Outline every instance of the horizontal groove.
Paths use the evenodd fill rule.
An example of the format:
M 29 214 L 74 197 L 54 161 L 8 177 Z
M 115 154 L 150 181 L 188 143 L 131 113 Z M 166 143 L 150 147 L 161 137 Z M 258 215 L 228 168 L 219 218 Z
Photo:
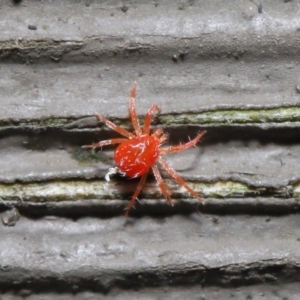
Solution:
M 38 292 L 53 291 L 53 286 L 56 291 L 65 292 L 77 292 L 88 290 L 97 292 L 108 293 L 112 288 L 129 289 L 136 289 L 148 287 L 187 286 L 201 285 L 206 287 L 211 286 L 238 287 L 237 286 L 264 283 L 275 283 L 293 282 L 298 281 L 299 275 L 299 265 L 296 263 L 288 262 L 281 259 L 272 259 L 265 261 L 259 261 L 251 263 L 245 263 L 225 265 L 220 267 L 211 267 L 200 264 L 196 262 L 182 265 L 178 264 L 166 265 L 162 268 L 159 266 L 146 267 L 141 269 L 106 269 L 95 265 L 92 270 L 84 266 L 80 268 L 58 273 L 54 270 L 45 270 L 38 268 L 31 270 L 5 265 L 0 272 L 0 284 L 4 286 L 6 290 L 30 289 L 32 291 Z M 15 280 L 14 274 L 19 274 L 18 281 Z
M 68 46 L 72 45 L 79 46 L 83 45 L 83 43 L 84 42 L 68 40 L 70 41 L 58 41 L 51 39 L 30 40 L 26 40 L 21 38 L 16 38 L 18 39 L 12 40 L 0 41 L 0 50 L 16 49 L 16 48 L 20 49 L 41 48 L 48 48 L 60 46 Z
M 189 59 L 198 59 L 202 57 L 225 57 L 237 59 L 244 57 L 274 57 L 274 51 L 278 55 L 292 57 L 299 55 L 298 38 L 297 34 L 299 25 L 295 22 L 293 27 L 288 27 L 284 25 L 284 29 L 279 34 L 278 30 L 270 31 L 267 24 L 259 29 L 263 32 L 268 28 L 268 34 L 261 33 L 261 38 L 257 39 L 257 28 L 248 24 L 240 30 L 229 32 L 224 36 L 214 32 L 208 34 L 204 31 L 197 31 L 191 36 L 178 36 L 172 33 L 160 34 L 153 33 L 151 34 L 137 33 L 134 37 L 126 34 L 120 35 L 116 32 L 109 35 L 100 33 L 93 36 L 84 37 L 80 36 L 77 40 L 53 39 L 49 38 L 39 39 L 32 39 L 18 38 L 0 41 L 0 60 L 16 62 L 18 61 L 37 62 L 43 60 L 51 60 L 55 62 L 62 60 L 72 62 L 85 62 L 94 61 L 104 56 L 108 59 L 112 60 L 119 59 L 124 60 L 130 57 L 143 56 L 152 56 L 157 58 L 159 52 L 161 58 L 167 58 L 172 62 L 183 61 L 188 54 Z M 286 44 L 277 42 L 279 38 L 289 40 L 288 49 Z M 228 28 L 224 27 L 223 30 L 228 32 Z M 107 20 L 103 19 L 103 23 L 106 24 Z M 174 53 L 178 59 L 174 60 Z M 291 21 L 289 19 L 286 24 Z
M 32 62 L 42 58 L 48 59 L 54 62 L 59 62 L 63 56 L 70 52 L 75 52 L 81 49 L 85 42 L 83 41 L 56 41 L 52 39 L 29 40 L 18 38 L 14 40 L 0 41 L 0 60 L 16 62 L 21 62 L 32 63 Z
M 265 124 L 272 123 L 272 125 L 279 124 L 287 124 L 291 122 L 300 122 L 300 106 L 289 106 L 287 107 L 261 108 L 251 108 L 243 109 L 237 108 L 223 109 L 209 110 L 198 112 L 163 114 L 159 115 L 156 119 L 156 124 L 163 126 L 183 126 L 187 124 L 194 125 L 232 125 Z M 102 126 L 93 116 L 69 117 L 68 118 L 64 117 L 53 116 L 48 118 L 38 119 L 12 119 L 8 118 L 0 120 L 0 128 L 48 127 L 60 127 L 65 126 L 66 129 L 81 128 L 87 127 Z M 109 118 L 117 124 L 128 127 L 131 125 L 129 118 L 124 119 L 116 118 Z
M 217 215 L 252 215 L 279 216 L 296 213 L 300 213 L 300 202 L 299 198 L 287 198 L 289 199 L 267 197 L 269 198 L 258 197 L 256 198 L 227 198 L 223 199 L 217 198 L 205 198 L 205 205 L 201 205 L 196 199 L 189 198 L 185 199 L 174 199 L 171 207 L 165 199 L 142 199 L 136 203 L 129 213 L 130 217 L 150 216 L 155 217 L 164 217 L 172 215 L 206 214 L 213 215 L 213 222 L 218 223 Z M 20 215 L 35 218 L 39 218 L 45 216 L 58 216 L 70 218 L 92 217 L 101 218 L 109 218 L 123 215 L 126 220 L 125 212 L 129 199 L 127 200 L 101 200 L 97 199 L 65 201 L 55 202 L 49 201 L 45 202 L 21 201 L 21 199 L 0 201 L 0 210 L 5 211 L 2 215 L 2 221 L 4 225 L 8 225 L 12 221 L 16 223 L 15 217 Z
M 273 123 L 296 122 L 300 121 L 300 106 L 295 106 L 293 107 L 280 107 L 274 108 L 250 109 L 234 109 L 236 108 L 229 109 L 210 111 L 203 112 L 199 113 L 182 113 L 169 116 L 160 116 L 159 121 L 163 124 L 174 125 L 181 124 L 202 124 L 200 125 L 209 124 L 219 125 L 226 124 L 258 124 Z
M 15 200 L 20 199 L 39 202 L 50 201 L 58 202 L 66 200 L 97 199 L 101 200 L 114 199 L 123 199 L 125 194 L 130 193 L 130 188 L 133 192 L 137 181 L 131 182 L 120 181 L 107 182 L 102 180 L 95 180 L 83 181 L 77 180 L 75 181 L 61 181 L 30 183 L 0 184 L 0 197 L 4 200 Z M 250 186 L 245 183 L 232 181 L 204 182 L 186 181 L 190 187 L 205 198 L 234 198 L 257 197 L 272 197 L 287 198 L 300 196 L 300 183 L 296 183 L 294 186 L 290 185 L 286 187 L 275 188 L 260 186 Z M 172 192 L 173 199 L 190 198 L 189 193 L 182 187 L 176 187 L 175 183 L 168 179 L 163 180 Z M 160 190 L 156 187 L 156 183 L 151 184 L 147 183 L 142 193 L 145 198 L 161 199 Z

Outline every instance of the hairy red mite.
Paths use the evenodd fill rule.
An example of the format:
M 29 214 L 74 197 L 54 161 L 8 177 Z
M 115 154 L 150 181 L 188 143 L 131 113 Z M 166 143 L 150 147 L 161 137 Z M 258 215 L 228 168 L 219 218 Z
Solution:
M 195 191 L 191 189 L 172 167 L 163 159 L 161 155 L 182 151 L 195 145 L 206 132 L 206 131 L 201 132 L 193 139 L 186 143 L 175 146 L 165 147 L 159 147 L 166 141 L 167 137 L 161 129 L 157 129 L 150 133 L 150 126 L 153 115 L 160 112 L 160 109 L 157 105 L 153 104 L 146 114 L 144 120 L 144 125 L 140 126 L 137 115 L 135 106 L 136 84 L 135 82 L 130 94 L 129 103 L 129 111 L 135 134 L 130 132 L 108 120 L 100 114 L 96 114 L 96 117 L 110 128 L 125 137 L 101 141 L 90 145 L 83 146 L 83 148 L 97 148 L 108 145 L 117 144 L 121 144 L 115 149 L 114 158 L 117 168 L 111 168 L 105 178 L 109 181 L 109 176 L 118 172 L 130 178 L 141 177 L 135 192 L 127 206 L 125 215 L 127 216 L 136 199 L 141 191 L 146 179 L 148 173 L 151 168 L 162 193 L 167 199 L 168 203 L 172 205 L 172 201 L 171 196 L 163 181 L 157 166 L 157 161 L 165 169 L 176 182 L 190 192 L 190 194 L 197 198 L 199 202 L 203 203 L 203 201 Z

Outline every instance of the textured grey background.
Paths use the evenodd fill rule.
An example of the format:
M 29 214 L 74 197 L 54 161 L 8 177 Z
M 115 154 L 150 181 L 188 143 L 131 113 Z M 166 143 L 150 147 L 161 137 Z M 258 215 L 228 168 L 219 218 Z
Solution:
M 292 1 L 127 1 L 22 1 L 19 5 L 3 0 L 0 7 L 0 167 L 0 192 L 3 224 L 0 228 L 0 289 L 5 299 L 153 299 L 299 299 L 300 228 L 299 209 L 299 181 L 300 63 L 299 59 L 300 25 L 300 1 Z M 205 128 L 207 133 L 198 146 L 176 155 L 165 158 L 195 190 L 203 195 L 206 203 L 204 207 L 170 180 L 166 179 L 175 200 L 175 207 L 168 206 L 150 176 L 136 209 L 131 211 L 131 217 L 124 218 L 123 209 L 138 182 L 115 177 L 109 185 L 102 178 L 112 163 L 113 148 L 104 148 L 101 153 L 80 149 L 82 145 L 117 136 L 96 122 L 92 115 L 97 112 L 128 128 L 128 95 L 134 81 L 138 82 L 137 103 L 138 112 L 143 115 L 154 102 L 162 108 L 162 115 L 155 120 L 155 126 L 161 126 L 168 133 L 172 144 L 186 141 Z M 14 226 L 6 226 L 7 220 L 14 223 L 8 208 L 15 205 L 22 217 Z M 29 25 L 36 26 L 36 30 L 28 29 Z

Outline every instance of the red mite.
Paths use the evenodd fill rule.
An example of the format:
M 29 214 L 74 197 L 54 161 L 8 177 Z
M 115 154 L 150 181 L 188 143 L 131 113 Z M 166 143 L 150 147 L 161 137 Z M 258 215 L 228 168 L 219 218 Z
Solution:
M 201 132 L 192 140 L 186 143 L 175 146 L 165 147 L 159 147 L 167 140 L 167 136 L 163 133 L 162 129 L 157 129 L 150 133 L 150 126 L 153 115 L 160 112 L 160 109 L 157 105 L 153 104 L 146 114 L 144 120 L 144 125 L 140 126 L 137 115 L 135 106 L 136 84 L 135 82 L 130 94 L 129 105 L 129 111 L 135 134 L 128 131 L 122 128 L 108 120 L 100 114 L 96 114 L 96 117 L 110 128 L 125 137 L 101 141 L 90 145 L 83 146 L 83 148 L 97 148 L 108 145 L 117 144 L 121 144 L 115 149 L 114 158 L 117 168 L 111 168 L 105 178 L 109 182 L 109 176 L 113 174 L 120 173 L 130 178 L 141 177 L 135 192 L 127 206 L 125 215 L 127 216 L 131 208 L 134 204 L 146 180 L 148 172 L 152 168 L 153 173 L 162 193 L 167 199 L 168 203 L 172 206 L 172 200 L 170 194 L 163 181 L 157 166 L 157 161 L 163 167 L 178 184 L 182 186 L 187 190 L 202 203 L 204 202 L 193 189 L 192 190 L 171 166 L 163 159 L 161 155 L 182 151 L 195 145 L 205 133 L 205 131 Z

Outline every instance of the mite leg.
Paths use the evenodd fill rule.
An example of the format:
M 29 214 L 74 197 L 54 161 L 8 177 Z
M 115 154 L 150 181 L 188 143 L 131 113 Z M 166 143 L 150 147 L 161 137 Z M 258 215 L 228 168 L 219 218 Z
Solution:
M 99 114 L 94 115 L 102 122 L 104 123 L 110 128 L 124 136 L 130 139 L 131 138 L 135 136 L 134 134 L 115 124 L 107 119 L 101 115 Z
M 203 199 L 201 199 L 197 193 L 186 184 L 186 183 L 173 168 L 170 167 L 166 161 L 161 158 L 163 157 L 160 157 L 159 156 L 158 161 L 163 167 L 174 179 L 180 185 L 190 192 L 190 194 L 197 198 L 199 202 L 203 203 Z
M 151 120 L 155 112 L 159 113 L 162 110 L 156 105 L 152 105 L 151 108 L 150 108 L 145 116 L 144 123 L 144 127 L 143 131 L 145 131 L 142 133 L 146 134 L 149 134 L 150 130 L 150 128 Z
M 182 151 L 191 147 L 197 144 L 197 143 L 200 139 L 206 132 L 207 131 L 202 131 L 204 132 L 199 133 L 194 139 L 184 144 L 181 144 L 176 146 L 172 146 L 164 148 L 162 148 L 159 150 L 160 154 L 164 154 L 178 152 Z
M 158 184 L 161 190 L 162 194 L 166 197 L 169 204 L 172 205 L 173 205 L 171 197 L 164 183 L 157 166 L 155 163 L 152 168 L 153 172 L 153 173 Z
M 147 177 L 147 173 L 143 175 L 140 180 L 135 192 L 132 197 L 130 201 L 127 206 L 125 214 L 125 216 L 128 216 L 129 211 L 134 204 L 139 194 L 142 189 Z
M 128 141 L 128 139 L 120 138 L 116 138 L 118 139 L 114 139 L 104 140 L 97 143 L 94 143 L 90 145 L 85 145 L 81 147 L 83 148 L 93 148 L 93 149 L 108 145 L 116 144 L 121 143 L 127 141 Z
M 135 104 L 136 87 L 137 85 L 135 81 L 134 84 L 130 94 L 129 103 L 129 111 L 132 122 L 132 124 L 134 128 L 136 135 L 139 136 L 142 134 L 142 130 L 139 124 L 139 123 L 136 111 Z

